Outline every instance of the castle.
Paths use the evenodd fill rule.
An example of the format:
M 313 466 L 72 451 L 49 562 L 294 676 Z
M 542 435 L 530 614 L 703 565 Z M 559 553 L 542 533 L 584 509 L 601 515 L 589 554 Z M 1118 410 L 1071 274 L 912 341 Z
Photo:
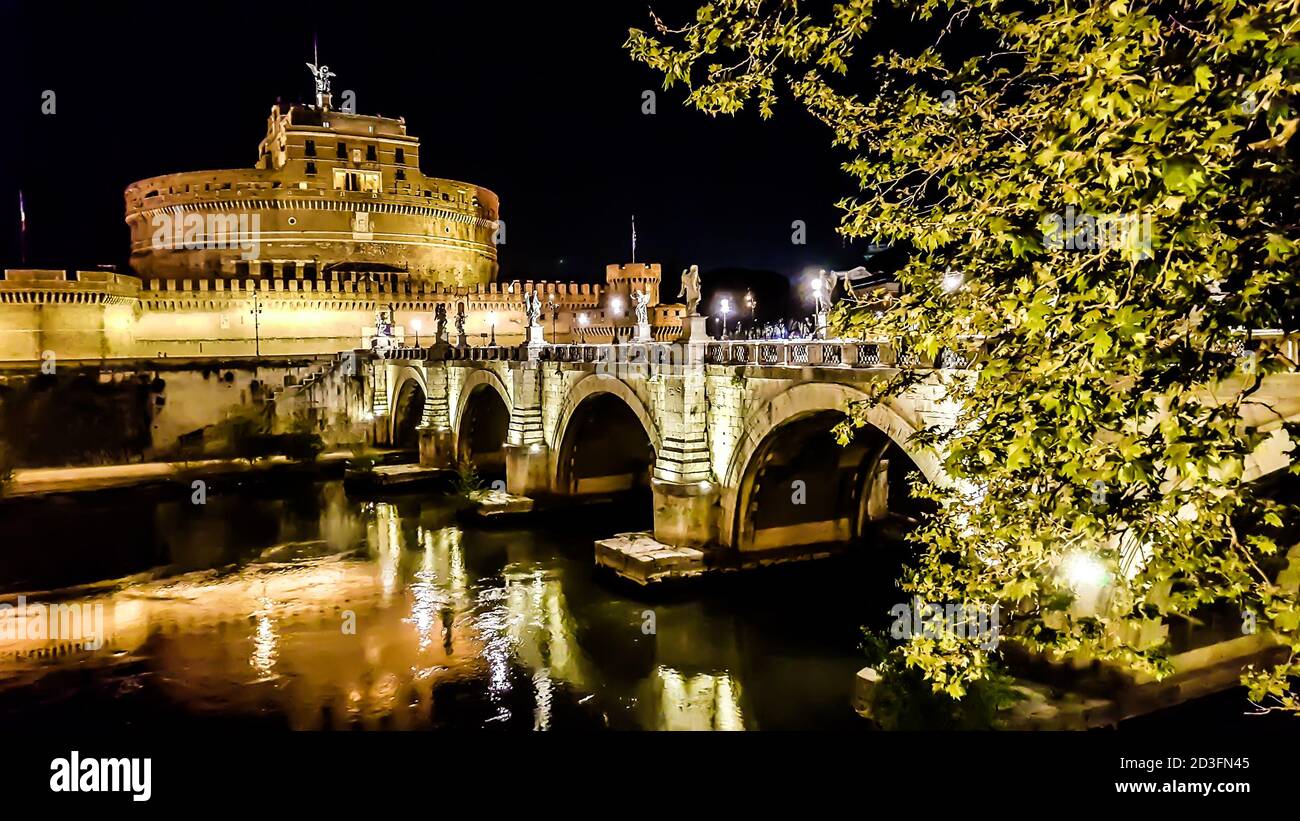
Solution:
M 660 265 L 639 263 L 607 266 L 605 285 L 524 281 L 498 282 L 497 250 L 505 235 L 496 193 L 477 185 L 424 175 L 419 168 L 419 139 L 406 133 L 405 120 L 357 114 L 332 108 L 327 69 L 312 68 L 318 79 L 315 105 L 273 106 L 254 169 L 174 173 L 134 182 L 125 189 L 126 222 L 131 234 L 130 275 L 106 271 L 6 270 L 0 277 L 0 363 L 12 367 L 52 360 L 84 364 L 131 359 L 326 355 L 367 345 L 382 311 L 398 344 L 431 344 L 444 315 L 452 343 L 459 315 L 469 344 L 515 345 L 525 341 L 524 294 L 538 294 L 544 337 L 558 341 L 606 342 L 631 336 L 633 291 L 649 294 L 649 319 L 656 339 L 669 339 L 679 334 L 684 306 L 659 304 Z

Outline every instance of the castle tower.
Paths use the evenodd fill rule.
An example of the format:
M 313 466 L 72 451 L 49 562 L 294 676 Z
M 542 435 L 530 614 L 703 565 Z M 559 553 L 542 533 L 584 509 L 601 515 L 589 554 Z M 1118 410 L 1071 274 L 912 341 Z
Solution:
M 419 166 L 419 139 L 407 134 L 405 120 L 357 114 L 332 108 L 326 67 L 311 67 L 317 79 L 317 105 L 272 106 L 254 169 L 173 173 L 134 182 L 125 189 L 126 219 L 131 235 L 131 267 L 145 279 L 327 279 L 333 271 L 387 272 L 421 283 L 467 286 L 496 281 L 499 199 L 491 190 L 469 183 L 423 175 Z
M 632 310 L 633 303 L 631 297 L 633 291 L 643 291 L 649 294 L 649 306 L 653 307 L 660 303 L 660 285 L 662 276 L 661 265 L 656 263 L 608 264 L 606 272 L 605 308 L 614 325 L 631 325 L 636 323 Z M 615 310 L 615 305 L 620 306 L 621 310 Z

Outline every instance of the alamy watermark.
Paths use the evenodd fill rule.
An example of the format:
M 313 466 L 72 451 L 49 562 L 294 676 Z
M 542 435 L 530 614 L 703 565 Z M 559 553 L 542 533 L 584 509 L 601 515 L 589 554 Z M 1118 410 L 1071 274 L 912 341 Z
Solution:
M 260 255 L 260 213 L 238 213 L 180 214 L 163 211 L 155 214 L 152 220 L 153 229 L 152 246 L 155 250 L 177 250 L 240 249 L 243 260 L 257 259 Z
M 911 602 L 898 604 L 890 609 L 890 615 L 895 617 L 890 629 L 890 636 L 897 640 L 905 640 L 917 636 L 929 638 L 937 638 L 947 635 L 978 641 L 982 649 L 989 651 L 995 650 L 1000 640 L 1000 609 L 997 604 L 989 605 L 968 602 L 962 603 L 931 604 L 914 597 Z
M 28 603 L 25 596 L 19 595 L 16 604 L 0 603 L 0 640 L 9 641 L 35 640 L 42 641 L 56 640 L 77 643 L 83 650 L 97 650 L 103 646 L 105 640 L 104 627 L 104 607 L 103 603 L 59 604 Z
M 50 765 L 51 775 L 49 783 L 50 790 L 57 793 L 78 792 L 117 792 L 130 794 L 134 802 L 145 802 L 151 799 L 151 758 L 109 758 L 81 757 L 79 751 L 73 749 L 67 757 L 59 757 L 52 760 Z
M 1076 212 L 1073 206 L 1067 206 L 1063 214 L 1049 214 L 1044 223 L 1044 245 L 1048 250 L 1087 251 L 1111 251 L 1132 250 L 1143 260 L 1152 256 L 1153 238 L 1151 214 L 1118 214 L 1096 215 Z

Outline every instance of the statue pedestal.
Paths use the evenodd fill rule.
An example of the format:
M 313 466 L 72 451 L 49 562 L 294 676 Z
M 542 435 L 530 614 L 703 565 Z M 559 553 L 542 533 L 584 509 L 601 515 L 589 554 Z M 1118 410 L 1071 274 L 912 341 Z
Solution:
M 650 324 L 646 323 L 640 323 L 635 327 L 637 328 L 635 341 L 639 343 L 649 343 L 653 341 Z
M 682 334 L 678 340 L 683 342 L 702 342 L 710 340 L 707 333 L 707 316 L 692 315 L 682 318 Z
M 529 346 L 540 346 L 546 344 L 543 333 L 543 328 L 539 325 L 531 325 L 526 328 L 526 344 Z

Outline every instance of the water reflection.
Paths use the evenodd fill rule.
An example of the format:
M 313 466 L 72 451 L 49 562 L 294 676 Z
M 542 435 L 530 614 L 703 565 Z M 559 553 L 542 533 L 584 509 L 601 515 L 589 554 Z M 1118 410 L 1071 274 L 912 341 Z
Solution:
M 57 639 L 0 639 L 0 725 L 58 716 L 69 676 L 88 677 L 111 692 L 125 723 L 145 705 L 195 718 L 232 716 L 300 729 L 467 727 L 505 726 L 536 730 L 578 726 L 683 730 L 733 730 L 834 716 L 850 720 L 846 694 L 856 662 L 851 643 L 837 656 L 805 659 L 805 669 L 828 674 L 829 685 L 789 678 L 783 630 L 770 631 L 770 606 L 688 599 L 653 605 L 660 617 L 657 634 L 642 633 L 644 604 L 592 574 L 589 537 L 462 529 L 443 500 L 415 498 L 366 503 L 350 500 L 337 482 L 317 485 L 309 499 L 283 500 L 278 528 L 265 528 L 260 539 L 240 531 L 238 504 L 212 513 L 230 520 L 193 532 L 177 512 L 157 503 L 152 513 L 162 541 L 210 558 L 208 568 L 188 569 L 174 561 L 94 591 L 69 589 L 38 595 L 105 606 L 105 644 L 94 651 Z
M 656 670 L 657 702 L 655 729 L 670 730 L 741 730 L 745 728 L 739 697 L 739 688 L 729 673 L 702 673 L 687 677 L 673 668 L 661 667 Z

